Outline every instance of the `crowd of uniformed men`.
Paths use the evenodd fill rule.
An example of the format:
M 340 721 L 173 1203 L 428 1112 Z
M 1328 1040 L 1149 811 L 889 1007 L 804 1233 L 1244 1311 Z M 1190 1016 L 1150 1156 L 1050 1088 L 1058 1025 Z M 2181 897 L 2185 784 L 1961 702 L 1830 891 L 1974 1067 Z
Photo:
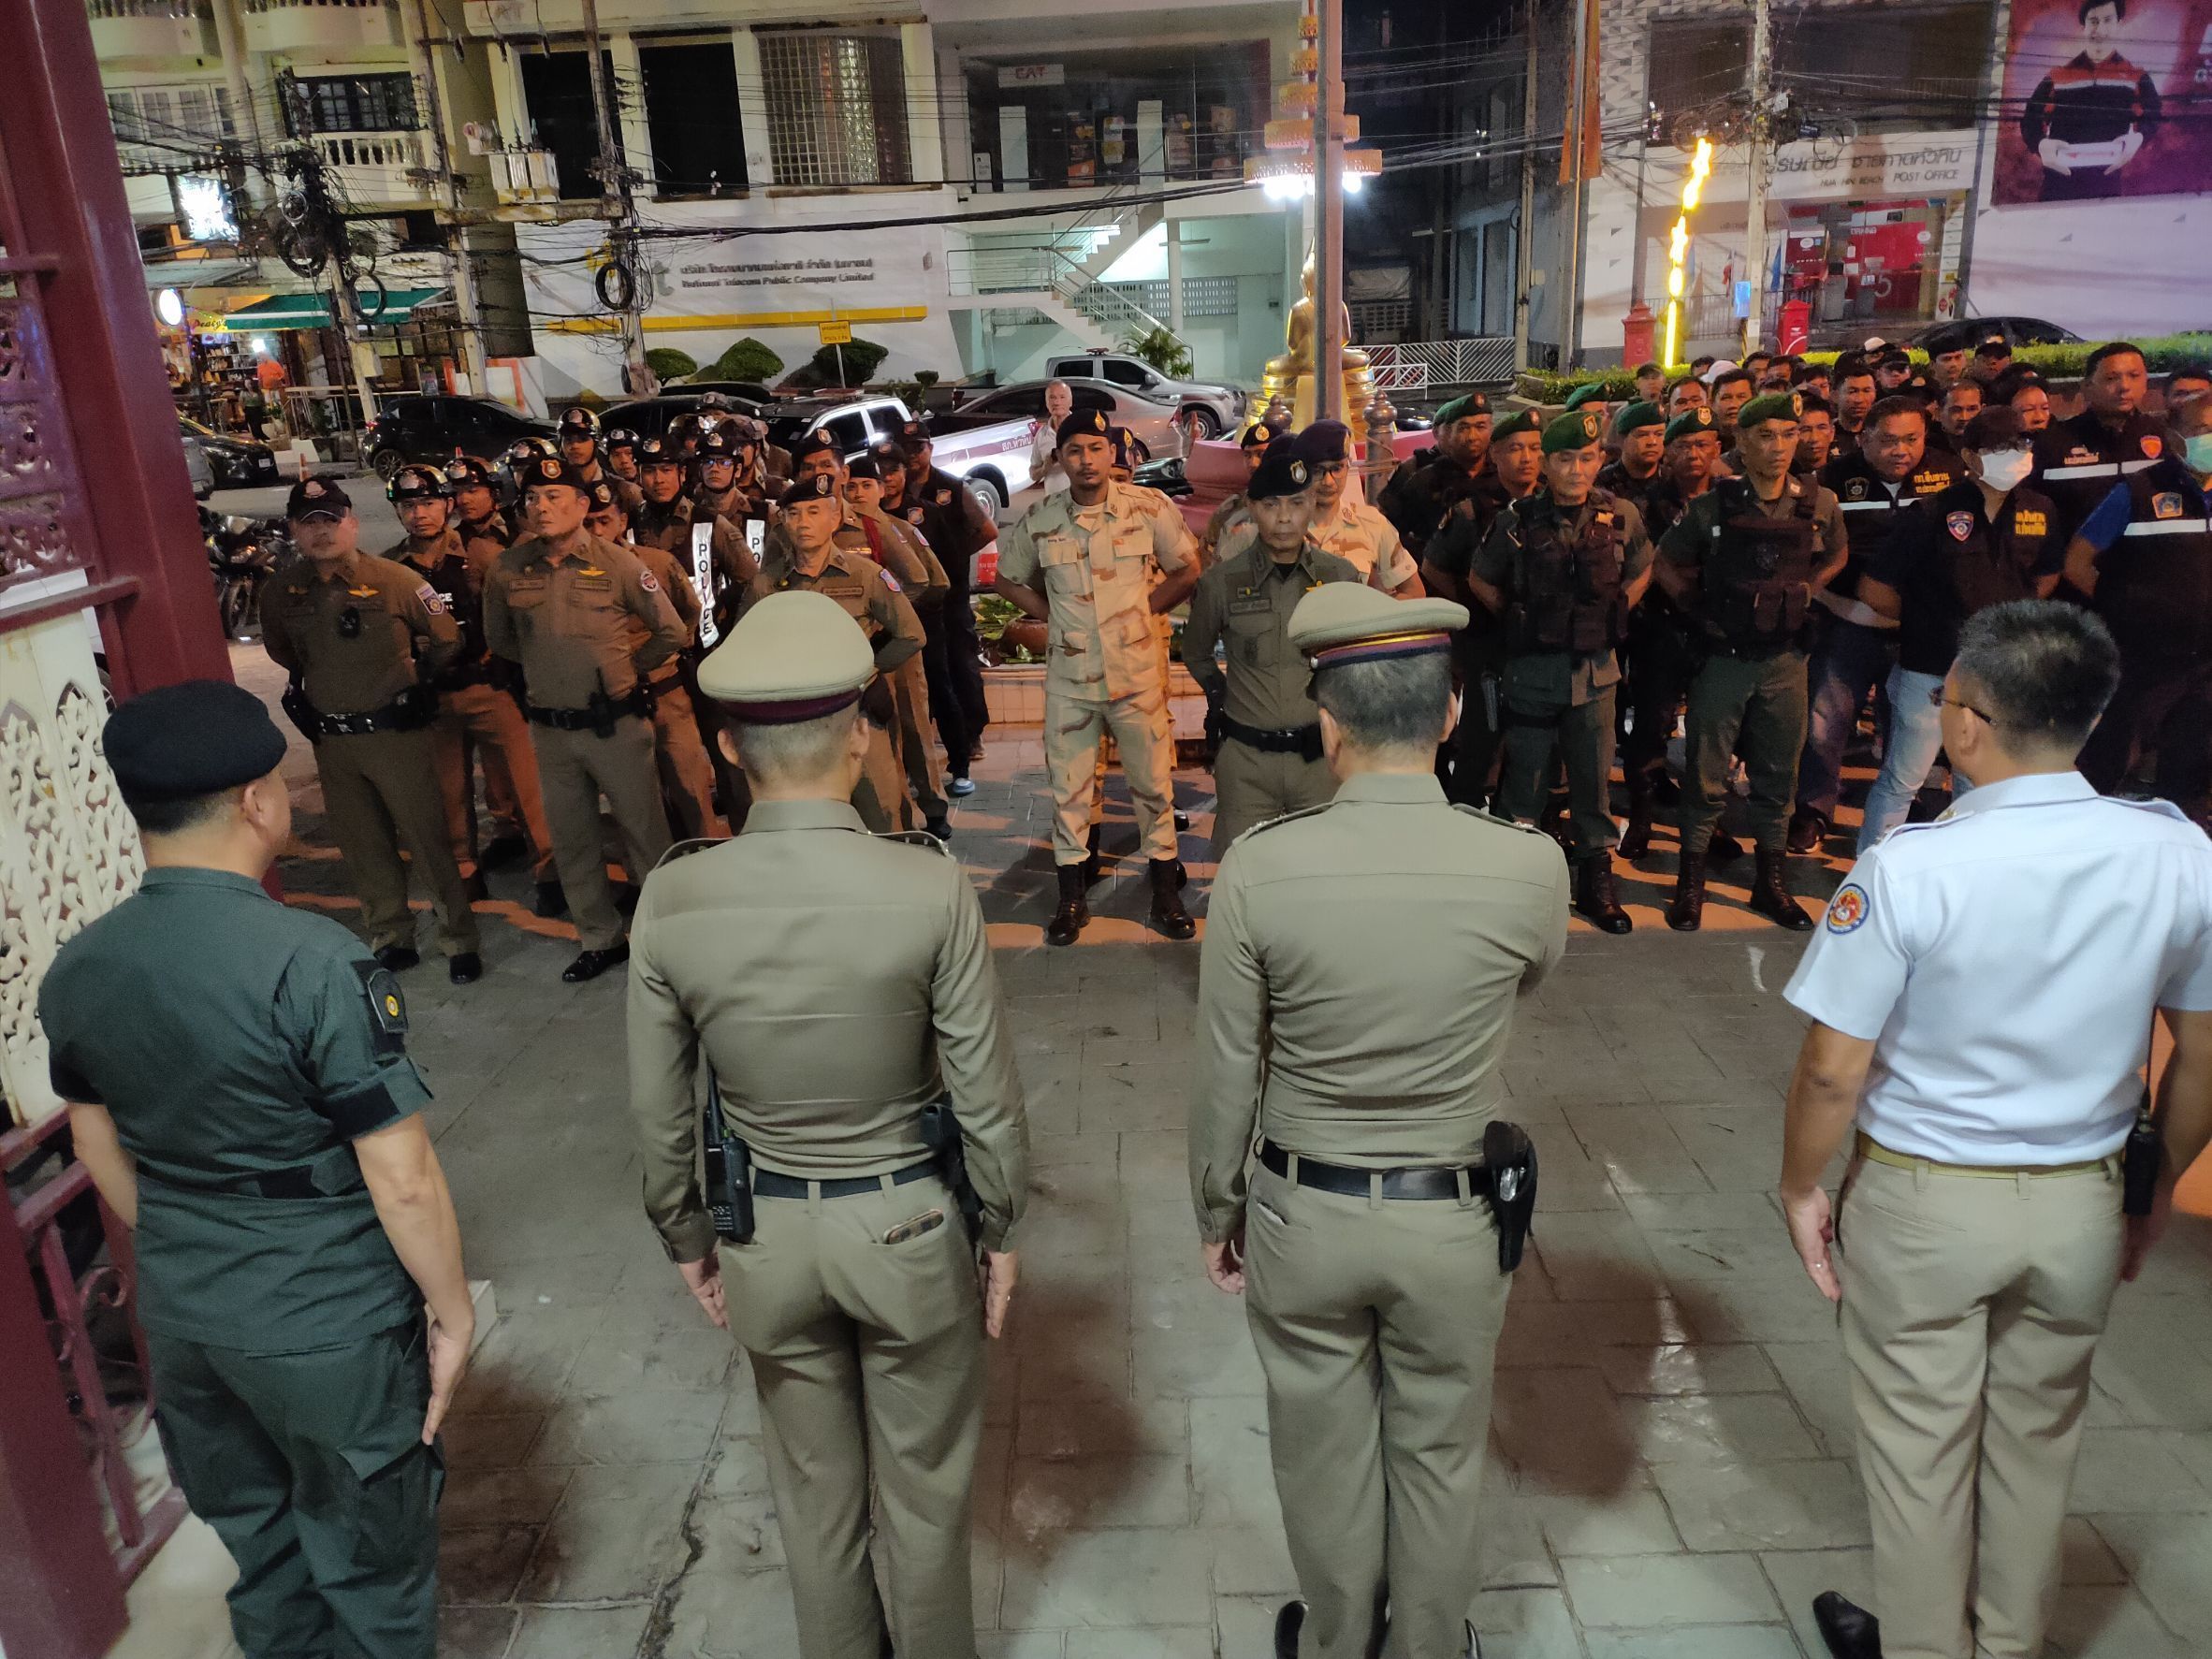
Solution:
M 998 536 L 997 591 L 1047 625 L 1045 732 L 1059 889 L 1051 939 L 1077 937 L 1095 867 L 1103 734 L 1117 740 L 1163 933 L 1189 937 L 1175 837 L 1164 614 L 1189 600 L 1183 655 L 1212 706 L 1220 858 L 1201 958 L 1188 1171 L 1207 1276 L 1246 1299 L 1299 1599 L 1276 1625 L 1277 1659 L 1469 1659 L 1491 1367 L 1537 1173 L 1496 1082 L 1515 1002 L 1560 959 L 1569 906 L 1619 933 L 1609 770 L 1623 723 L 1629 857 L 1645 853 L 1678 712 L 1686 712 L 1673 926 L 1695 927 L 1733 765 L 1744 769 L 1758 911 L 1804 930 L 1784 859 L 1822 844 L 1862 706 L 1885 691 L 1883 764 L 1854 870 L 1787 992 L 1814 1021 L 1789 1098 L 1780 1202 L 1812 1282 L 1841 1302 L 1873 1518 L 1877 1611 L 1824 1595 L 1815 1616 L 1844 1659 L 2025 1659 L 2042 1649 L 2097 1334 L 2212 1128 L 2212 851 L 2173 801 L 2202 809 L 2212 621 L 2212 386 L 2176 374 L 2154 419 L 2133 346 L 2090 354 L 2080 416 L 2051 423 L 2047 390 L 1955 342 L 1920 379 L 1899 352 L 1847 356 L 1828 371 L 1771 357 L 1667 384 L 1648 365 L 1617 412 L 1585 393 L 1550 420 L 1463 397 L 1437 412 L 1435 450 L 1366 505 L 1342 425 L 1251 440 L 1248 486 L 1196 537 L 1169 502 L 1128 482 L 1131 445 L 1096 413 L 1057 410 L 1047 498 Z M 558 446 L 512 458 L 519 540 L 485 467 L 402 468 L 390 482 L 408 536 L 386 560 L 364 554 L 342 488 L 305 480 L 290 502 L 301 556 L 264 604 L 371 938 L 270 902 L 258 883 L 291 835 L 281 735 L 247 692 L 201 681 L 135 698 L 110 720 L 106 749 L 148 851 L 144 889 L 69 941 L 40 999 L 80 1156 L 139 1242 L 140 1293 L 172 1463 L 239 1563 L 232 1626 L 249 1659 L 433 1653 L 438 1434 L 474 1324 L 396 974 L 414 962 L 402 849 L 429 880 L 453 979 L 475 978 L 482 866 L 528 852 L 543 913 L 575 915 L 582 981 L 629 957 L 629 1067 L 647 1212 L 687 1287 L 749 1355 L 805 1659 L 974 1659 L 968 1554 L 986 1339 L 1006 1327 L 1028 1181 L 1026 1121 L 978 898 L 942 840 L 984 723 L 966 581 L 994 528 L 931 460 L 924 430 L 850 461 L 823 439 L 781 456 L 736 415 L 640 442 L 570 414 Z M 1891 836 L 1943 749 L 1959 798 L 1943 823 Z M 2176 1039 L 2155 1116 L 2134 1108 L 2153 1008 Z M 602 795 L 640 884 L 630 931 L 603 858 Z M 1845 1250 L 1821 1180 L 1853 1128 Z M 2101 796 L 2153 753 L 2162 802 Z M 473 823 L 471 750 L 484 766 L 489 833 Z M 1556 846 L 1541 827 L 1563 779 L 1568 822 Z

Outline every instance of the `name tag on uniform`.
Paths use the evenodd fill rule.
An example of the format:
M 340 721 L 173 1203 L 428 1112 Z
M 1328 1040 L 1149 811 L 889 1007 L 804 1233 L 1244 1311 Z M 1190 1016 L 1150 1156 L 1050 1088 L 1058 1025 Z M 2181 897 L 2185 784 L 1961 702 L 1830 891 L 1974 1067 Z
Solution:
M 1244 593 L 1231 598 L 1229 608 L 1231 615 L 1257 614 L 1265 614 L 1273 608 L 1265 594 L 1254 593 Z
M 546 592 L 549 585 L 548 578 L 540 575 L 516 577 L 507 584 L 507 590 L 510 598 L 537 597 Z
M 580 591 L 594 592 L 611 591 L 614 586 L 612 577 L 601 573 L 588 571 L 579 574 L 575 583 L 575 589 Z
M 2016 535 L 2040 537 L 2048 533 L 2045 517 L 2043 513 L 2034 511 L 2021 511 L 2015 514 L 2013 529 Z

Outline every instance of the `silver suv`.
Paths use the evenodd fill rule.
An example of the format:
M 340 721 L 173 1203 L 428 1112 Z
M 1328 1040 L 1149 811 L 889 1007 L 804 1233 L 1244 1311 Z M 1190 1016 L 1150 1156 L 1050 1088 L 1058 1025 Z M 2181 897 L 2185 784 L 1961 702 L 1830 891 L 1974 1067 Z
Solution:
M 1174 380 L 1163 375 L 1142 359 L 1127 354 L 1098 350 L 1080 355 L 1050 358 L 1045 371 L 1050 378 L 1073 382 L 1084 380 L 1103 381 L 1155 401 L 1185 408 L 1198 439 L 1211 439 L 1228 430 L 1240 420 L 1244 403 L 1244 393 L 1225 384 Z

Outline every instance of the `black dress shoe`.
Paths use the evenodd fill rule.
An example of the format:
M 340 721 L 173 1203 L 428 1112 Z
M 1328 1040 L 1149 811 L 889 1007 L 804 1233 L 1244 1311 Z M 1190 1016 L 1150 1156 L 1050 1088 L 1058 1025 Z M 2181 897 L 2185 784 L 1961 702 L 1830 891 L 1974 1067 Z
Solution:
M 449 981 L 456 984 L 470 984 L 481 977 L 483 967 L 480 956 L 476 952 L 457 953 L 448 959 Z
M 557 919 L 567 915 L 568 908 L 563 888 L 559 880 L 545 880 L 536 883 L 533 914 L 541 919 Z
M 396 944 L 384 947 L 374 953 L 378 965 L 386 971 L 398 972 L 419 966 L 421 958 L 418 951 L 409 946 Z
M 525 839 L 521 835 L 508 835 L 496 837 L 486 843 L 478 856 L 478 864 L 485 868 L 497 868 L 519 860 L 528 849 Z
M 577 983 L 593 980 L 611 968 L 625 963 L 631 954 L 627 941 L 603 950 L 585 950 L 561 973 L 563 982 Z
M 1815 1623 L 1833 1659 L 1881 1659 L 1882 1652 L 1878 1619 L 1834 1591 L 1821 1593 L 1812 1605 Z
M 463 890 L 466 900 L 472 904 L 486 902 L 488 898 L 488 893 L 484 875 L 479 871 L 463 878 Z
M 1298 1659 L 1300 1636 L 1307 1608 L 1302 1600 L 1293 1599 L 1283 1604 L 1276 1616 L 1273 1634 L 1273 1659 Z
M 1807 855 L 1819 851 L 1827 829 L 1827 821 L 1822 813 L 1800 807 L 1793 814 L 1787 825 L 1785 846 L 1790 854 Z
M 942 841 L 949 842 L 952 831 L 948 817 L 938 817 L 926 820 L 924 827 L 927 833 Z

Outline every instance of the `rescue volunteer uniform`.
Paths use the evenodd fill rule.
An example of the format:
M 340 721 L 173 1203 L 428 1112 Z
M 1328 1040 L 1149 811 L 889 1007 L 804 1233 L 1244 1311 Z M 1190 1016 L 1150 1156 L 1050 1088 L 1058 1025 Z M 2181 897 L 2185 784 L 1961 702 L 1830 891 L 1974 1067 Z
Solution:
M 2060 534 L 2071 537 L 2092 510 L 2108 500 L 2116 485 L 2149 468 L 2165 456 L 2165 436 L 2158 420 L 2140 412 L 2112 425 L 2087 409 L 2071 417 L 2054 422 L 2034 439 L 2035 470 L 2031 482 L 2053 501 L 2060 513 Z
M 2024 775 L 1976 788 L 1933 823 L 1902 825 L 1859 859 L 1784 992 L 1792 1006 L 1835 1031 L 1876 1044 L 1835 1224 L 1842 1332 L 1872 1530 L 1874 1611 L 1888 1659 L 2030 1659 L 2039 1654 L 2060 1583 L 2061 1525 L 2089 1405 L 2091 1360 L 2116 1288 L 2123 1243 L 2118 1155 L 2135 1114 L 2154 1008 L 2212 1011 L 2212 844 L 2170 804 L 2101 798 L 2077 772 Z
M 668 861 L 648 880 L 636 915 L 629 1007 L 631 1084 L 647 1211 L 673 1261 L 693 1262 L 718 1251 L 732 1332 L 750 1360 L 803 1659 L 974 1659 L 969 1550 L 974 1468 L 982 1433 L 984 1373 L 975 1250 L 1010 1251 L 1028 1187 L 1026 1120 L 979 903 L 957 864 L 935 845 L 873 838 L 845 801 L 762 801 L 734 839 Z M 699 678 L 737 725 L 822 716 L 852 702 L 877 661 L 862 632 L 823 594 L 793 589 L 757 598 Z M 753 1232 L 718 1242 L 698 1178 L 700 1064 L 714 1081 L 729 1129 L 749 1152 Z M 982 1215 L 974 1241 L 921 1128 L 924 1107 L 950 1102 Z
M 1350 777 L 1329 805 L 1273 821 L 1240 838 L 1220 864 L 1203 942 L 1188 1156 L 1194 1209 L 1206 1242 L 1244 1241 L 1247 1314 L 1266 1381 L 1271 1452 L 1292 1564 L 1307 1606 L 1302 1652 L 1311 1659 L 1429 1659 L 1465 1652 L 1467 1614 L 1479 1582 L 1480 1492 L 1495 1346 L 1507 1300 L 1496 1224 L 1477 1187 L 1483 1132 L 1503 1099 L 1498 1071 L 1518 996 L 1539 982 L 1564 952 L 1567 906 L 1565 864 L 1550 839 L 1449 804 L 1433 775 Z M 1444 600 L 1386 601 L 1361 586 L 1330 582 L 1301 603 L 1291 637 L 1326 675 L 1329 651 L 1427 629 L 1442 651 L 1463 608 Z M 1433 1197 L 1394 1197 L 1409 1176 L 1442 1185 Z

